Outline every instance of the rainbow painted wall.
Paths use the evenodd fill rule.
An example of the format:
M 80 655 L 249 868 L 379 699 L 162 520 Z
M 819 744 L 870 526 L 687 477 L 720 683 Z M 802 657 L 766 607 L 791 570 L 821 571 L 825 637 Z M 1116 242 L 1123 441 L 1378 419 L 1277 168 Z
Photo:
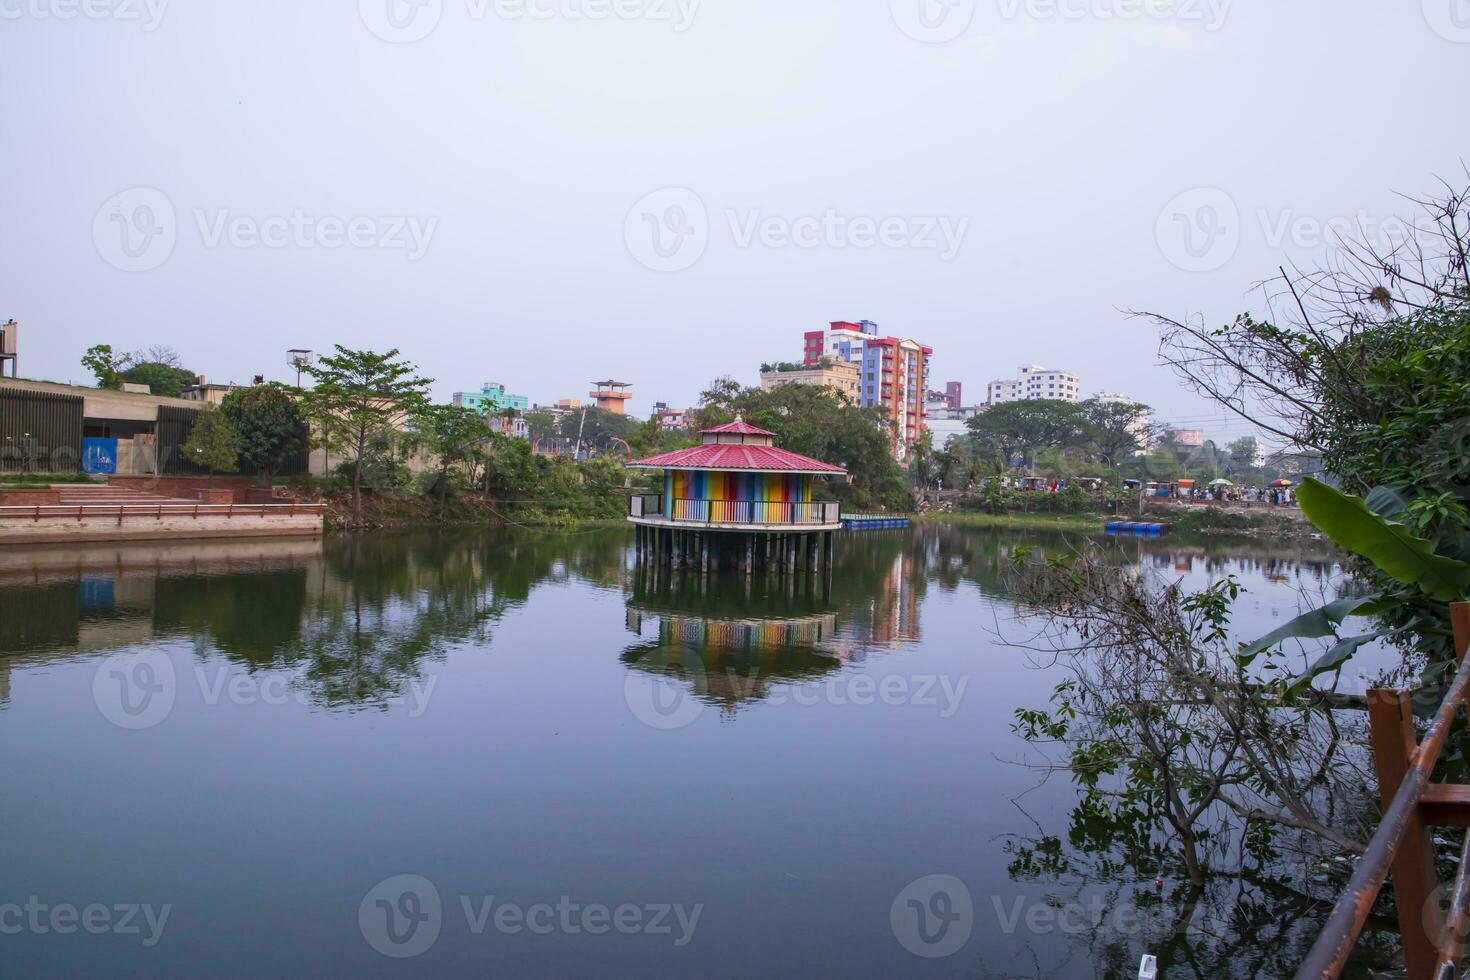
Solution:
M 767 472 L 725 472 L 670 470 L 665 472 L 665 499 L 669 501 L 688 500 L 787 502 L 808 503 L 812 501 L 812 476 L 805 474 L 787 474 Z

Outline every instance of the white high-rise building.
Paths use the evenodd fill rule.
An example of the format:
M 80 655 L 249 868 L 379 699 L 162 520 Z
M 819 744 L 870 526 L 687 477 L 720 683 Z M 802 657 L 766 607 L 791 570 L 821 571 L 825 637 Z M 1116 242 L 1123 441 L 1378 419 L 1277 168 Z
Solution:
M 1075 402 L 1080 401 L 1080 376 L 1072 372 L 1030 364 L 1020 366 L 1016 378 L 995 380 L 987 384 L 987 404 L 992 405 L 1010 401 L 1029 399 L 1051 399 Z

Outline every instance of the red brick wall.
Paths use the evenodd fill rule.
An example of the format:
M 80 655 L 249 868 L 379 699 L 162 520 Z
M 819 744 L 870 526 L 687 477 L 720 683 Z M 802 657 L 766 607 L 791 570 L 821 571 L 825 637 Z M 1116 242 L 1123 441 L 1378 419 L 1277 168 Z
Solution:
M 150 476 L 110 475 L 107 480 L 110 486 L 138 490 L 188 500 L 196 500 L 196 492 L 207 488 L 210 482 L 208 477 L 156 477 Z M 232 492 L 234 502 L 244 503 L 248 498 L 251 480 L 247 476 L 215 476 L 213 482 L 215 490 L 228 490 Z
M 59 491 L 52 488 L 28 488 L 25 489 L 0 490 L 0 505 L 8 506 L 13 505 L 25 506 L 48 505 L 58 505 L 60 501 Z

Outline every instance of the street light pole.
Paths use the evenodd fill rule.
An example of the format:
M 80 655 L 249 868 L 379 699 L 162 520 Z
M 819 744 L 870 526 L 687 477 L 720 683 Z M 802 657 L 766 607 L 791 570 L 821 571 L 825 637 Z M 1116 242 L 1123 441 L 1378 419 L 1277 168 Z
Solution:
M 288 351 L 289 361 L 296 369 L 296 387 L 299 392 L 301 388 L 301 376 L 304 368 L 313 363 L 313 351 L 306 349 L 292 349 Z

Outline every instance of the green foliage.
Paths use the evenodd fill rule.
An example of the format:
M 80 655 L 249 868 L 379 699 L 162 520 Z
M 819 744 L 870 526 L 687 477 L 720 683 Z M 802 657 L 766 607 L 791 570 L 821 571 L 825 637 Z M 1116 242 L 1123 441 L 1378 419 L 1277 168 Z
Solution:
M 180 397 L 186 389 L 199 383 L 198 376 L 184 368 L 166 363 L 155 361 L 143 361 L 127 367 L 119 376 L 119 383 L 123 382 L 148 385 L 152 394 L 168 397 Z
M 1028 399 L 998 404 L 968 420 L 967 427 L 989 454 L 997 454 L 1008 465 L 1013 457 L 1052 447 L 1067 448 L 1076 446 L 1084 439 L 1086 418 L 1080 406 L 1066 401 L 1049 399 Z
M 211 408 L 201 411 L 187 439 L 180 448 L 183 458 L 208 470 L 211 478 L 217 473 L 230 473 L 236 471 L 238 453 L 235 433 L 227 417 L 220 410 Z
M 382 354 L 335 345 L 335 354 L 325 355 L 303 369 L 316 383 L 304 396 L 303 404 L 311 421 L 315 424 L 320 444 L 344 456 L 352 467 L 353 519 L 361 520 L 361 495 L 364 471 L 370 456 L 387 463 L 393 453 L 394 431 L 427 406 L 427 391 L 432 381 L 418 376 L 414 364 L 398 360 L 397 348 Z
M 491 429 L 483 417 L 474 411 L 451 405 L 431 405 L 423 408 L 415 415 L 408 444 L 427 453 L 436 461 L 437 468 L 432 475 L 432 487 L 437 492 L 439 519 L 444 520 L 444 507 L 450 492 L 453 477 L 456 473 L 472 484 L 478 469 L 487 459 L 487 448 L 491 442 Z
M 1139 434 L 1147 431 L 1151 409 L 1145 404 L 1107 402 L 1094 398 L 1082 402 L 1079 407 L 1084 420 L 1082 435 L 1097 458 L 1108 466 L 1116 468 L 1144 447 Z
M 236 389 L 227 393 L 219 409 L 234 431 L 240 462 L 254 471 L 265 485 L 269 485 L 277 474 L 305 448 L 307 437 L 305 421 L 295 398 L 284 386 L 271 384 Z
M 126 367 L 126 358 L 115 354 L 112 347 L 106 344 L 98 344 L 88 349 L 81 358 L 81 365 L 95 375 L 98 388 L 114 390 L 120 390 L 122 382 L 121 373 Z
M 1318 481 L 1307 479 L 1297 490 L 1298 500 L 1304 513 L 1320 530 L 1340 546 L 1370 561 L 1382 572 L 1398 582 L 1415 587 L 1430 598 L 1444 602 L 1463 600 L 1470 591 L 1470 564 L 1435 553 L 1433 543 L 1418 536 L 1407 526 L 1389 520 L 1369 510 L 1362 499 L 1342 493 Z

